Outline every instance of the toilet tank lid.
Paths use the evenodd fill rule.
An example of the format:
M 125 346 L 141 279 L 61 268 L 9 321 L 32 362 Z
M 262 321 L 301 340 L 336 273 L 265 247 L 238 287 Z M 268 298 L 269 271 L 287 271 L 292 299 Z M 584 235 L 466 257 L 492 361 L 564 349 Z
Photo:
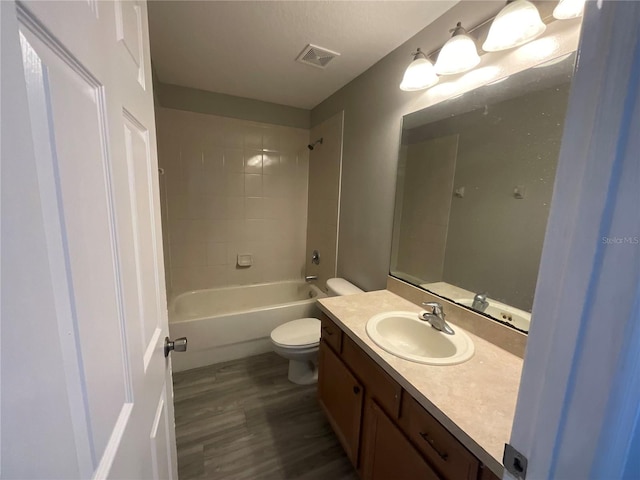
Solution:
M 337 295 L 348 295 L 360 293 L 363 293 L 363 290 L 362 290 L 348 281 L 342 278 L 331 278 L 327 280 L 327 288 L 334 292 Z
M 271 333 L 271 338 L 273 342 L 284 347 L 299 347 L 313 345 L 319 343 L 321 331 L 321 321 L 315 318 L 304 318 L 288 322 L 275 328 Z

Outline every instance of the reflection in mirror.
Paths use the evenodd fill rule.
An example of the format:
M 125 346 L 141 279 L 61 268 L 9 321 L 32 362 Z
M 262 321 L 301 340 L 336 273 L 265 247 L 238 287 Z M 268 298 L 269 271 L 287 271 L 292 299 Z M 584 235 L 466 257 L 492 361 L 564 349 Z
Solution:
M 398 171 L 391 265 L 392 275 L 526 332 L 529 328 L 530 315 L 551 199 L 575 55 L 571 54 L 545 63 L 404 117 Z

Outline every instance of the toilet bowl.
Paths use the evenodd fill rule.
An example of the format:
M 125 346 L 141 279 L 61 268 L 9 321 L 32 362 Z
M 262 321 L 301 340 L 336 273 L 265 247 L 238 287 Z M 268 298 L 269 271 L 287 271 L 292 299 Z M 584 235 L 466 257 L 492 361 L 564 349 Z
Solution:
M 270 335 L 274 351 L 281 356 L 289 360 L 288 377 L 293 384 L 307 385 L 317 382 L 317 359 L 321 330 L 321 321 L 315 318 L 303 318 L 288 322 L 274 329 Z M 327 281 L 327 288 L 331 296 L 347 295 L 364 292 L 360 289 L 342 278 L 332 278 Z
M 321 321 L 315 318 L 304 318 L 288 322 L 278 327 L 271 332 L 271 339 L 275 353 L 289 360 L 288 379 L 294 383 L 304 385 L 315 383 L 317 379 L 317 356 L 321 327 Z

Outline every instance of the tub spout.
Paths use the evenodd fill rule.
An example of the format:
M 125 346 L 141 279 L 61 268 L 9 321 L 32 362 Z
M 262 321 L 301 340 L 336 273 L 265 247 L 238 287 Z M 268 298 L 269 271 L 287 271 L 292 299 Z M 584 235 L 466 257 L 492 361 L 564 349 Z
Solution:
M 318 279 L 318 276 L 316 275 L 312 275 L 308 276 L 305 276 L 305 281 L 308 282 L 314 281 Z

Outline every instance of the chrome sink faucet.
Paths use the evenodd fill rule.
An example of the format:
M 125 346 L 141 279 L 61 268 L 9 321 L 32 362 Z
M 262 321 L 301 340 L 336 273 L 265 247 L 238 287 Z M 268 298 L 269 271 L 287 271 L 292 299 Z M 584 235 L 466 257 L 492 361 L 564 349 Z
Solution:
M 472 309 L 482 312 L 484 312 L 487 308 L 489 306 L 489 302 L 487 300 L 487 294 L 486 292 L 484 293 L 477 293 L 474 297 L 474 299 L 472 305 Z
M 437 302 L 424 302 L 421 304 L 432 311 L 422 312 L 419 317 L 421 320 L 429 322 L 433 328 L 449 335 L 454 335 L 455 333 L 445 320 L 445 314 L 443 310 L 443 306 Z

